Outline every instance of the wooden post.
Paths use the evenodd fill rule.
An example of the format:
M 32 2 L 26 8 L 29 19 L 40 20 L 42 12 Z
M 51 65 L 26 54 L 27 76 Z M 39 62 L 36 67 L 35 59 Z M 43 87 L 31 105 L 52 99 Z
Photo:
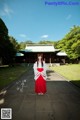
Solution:
M 51 57 L 51 53 L 50 55 L 49 62 L 51 67 L 52 65 L 52 64 L 51 61 L 52 63 Z
M 49 60 L 49 61 L 51 65 L 51 56 Z
M 2 65 L 2 58 L 0 58 L 0 65 Z

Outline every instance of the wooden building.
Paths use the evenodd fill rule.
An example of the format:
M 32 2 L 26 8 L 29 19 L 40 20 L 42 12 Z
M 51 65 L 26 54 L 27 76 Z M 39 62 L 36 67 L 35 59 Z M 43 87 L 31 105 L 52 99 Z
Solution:
M 60 62 L 60 59 L 58 58 L 62 57 L 57 54 L 61 51 L 59 49 L 55 49 L 53 45 L 29 45 L 27 46 L 26 46 L 25 50 L 20 51 L 20 53 L 24 54 L 24 56 L 20 56 L 20 58 L 24 61 L 22 62 L 33 63 L 37 60 L 37 54 L 39 53 L 43 53 L 43 59 L 44 59 L 46 63 L 56 63 Z M 66 54 L 62 56 L 64 56 L 64 59 L 67 55 Z M 17 58 L 19 58 L 18 56 Z

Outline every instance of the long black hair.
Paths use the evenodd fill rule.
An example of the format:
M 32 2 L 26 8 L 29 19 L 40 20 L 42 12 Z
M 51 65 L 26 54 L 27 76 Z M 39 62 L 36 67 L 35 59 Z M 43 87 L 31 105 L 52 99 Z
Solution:
M 38 56 L 42 56 L 41 60 L 41 64 L 43 68 L 43 54 L 38 54 Z M 37 58 L 37 68 L 39 64 L 39 60 Z
M 43 60 L 41 60 L 41 65 L 43 68 Z M 37 62 L 37 68 L 39 64 L 39 63 L 38 59 Z

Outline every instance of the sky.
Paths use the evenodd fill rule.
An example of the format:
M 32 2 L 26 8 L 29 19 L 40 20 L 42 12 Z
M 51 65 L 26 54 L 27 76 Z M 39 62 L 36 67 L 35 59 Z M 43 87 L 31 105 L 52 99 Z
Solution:
M 38 42 L 42 40 L 46 40 L 55 41 L 61 40 L 70 30 L 74 25 L 79 26 L 80 26 L 80 0 L 74 0 L 74 2 L 73 4 L 73 0 L 0 0 L 0 16 L 5 23 L 8 29 L 9 35 L 14 37 L 18 42 L 24 42 L 28 40 L 30 40 L 34 42 Z

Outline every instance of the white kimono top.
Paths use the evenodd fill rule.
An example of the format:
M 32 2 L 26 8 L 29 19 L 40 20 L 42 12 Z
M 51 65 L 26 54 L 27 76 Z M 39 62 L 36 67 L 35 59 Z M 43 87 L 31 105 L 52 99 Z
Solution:
M 45 61 L 43 61 L 43 67 L 42 67 L 41 62 L 38 63 L 38 67 L 37 66 L 37 61 L 36 61 L 33 66 L 34 72 L 34 79 L 37 80 L 40 75 L 42 76 L 45 81 L 47 77 L 46 72 L 47 67 L 46 66 Z M 38 68 L 42 68 L 44 69 L 42 70 L 44 71 L 40 72 L 36 69 Z

